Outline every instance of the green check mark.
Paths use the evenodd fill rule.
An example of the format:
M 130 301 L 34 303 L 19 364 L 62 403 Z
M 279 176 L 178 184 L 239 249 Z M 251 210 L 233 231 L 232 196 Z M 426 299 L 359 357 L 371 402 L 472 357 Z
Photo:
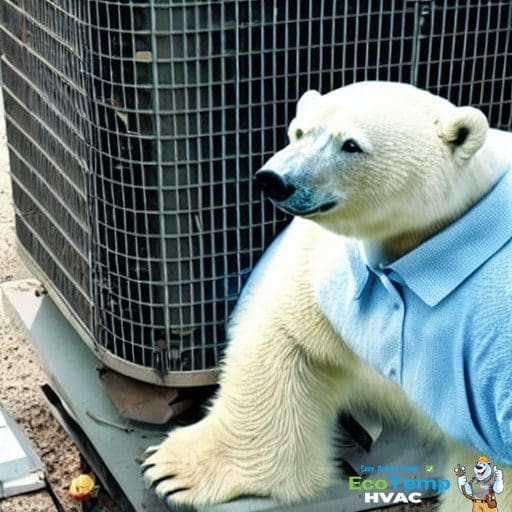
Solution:
M 435 470 L 435 466 L 430 464 L 426 465 L 425 466 L 425 472 L 429 473 L 433 473 Z

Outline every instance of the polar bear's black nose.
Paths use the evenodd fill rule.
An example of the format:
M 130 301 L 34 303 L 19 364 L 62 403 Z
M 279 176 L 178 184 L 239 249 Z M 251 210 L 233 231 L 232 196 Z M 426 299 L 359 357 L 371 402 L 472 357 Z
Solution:
M 256 180 L 261 187 L 266 196 L 271 199 L 279 201 L 283 201 L 292 195 L 295 190 L 294 186 L 285 182 L 281 176 L 272 170 L 259 170 L 255 175 Z

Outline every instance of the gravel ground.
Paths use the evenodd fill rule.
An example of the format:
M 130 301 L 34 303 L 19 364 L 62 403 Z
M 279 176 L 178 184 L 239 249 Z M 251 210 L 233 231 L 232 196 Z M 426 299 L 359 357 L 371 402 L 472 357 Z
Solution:
M 40 386 L 45 383 L 45 375 L 39 365 L 36 353 L 23 332 L 5 312 L 0 304 L 0 404 L 13 417 L 32 443 L 45 465 L 52 487 L 67 511 L 79 510 L 78 506 L 67 498 L 67 490 L 72 478 L 80 473 L 79 453 L 64 431 L 50 413 L 47 407 L 45 398 L 40 390 Z M 0 283 L 9 280 L 30 277 L 29 273 L 20 260 L 15 249 L 14 223 L 8 160 L 4 128 L 0 126 Z M 47 491 L 43 491 L 0 501 L 0 512 L 54 512 L 56 509 Z

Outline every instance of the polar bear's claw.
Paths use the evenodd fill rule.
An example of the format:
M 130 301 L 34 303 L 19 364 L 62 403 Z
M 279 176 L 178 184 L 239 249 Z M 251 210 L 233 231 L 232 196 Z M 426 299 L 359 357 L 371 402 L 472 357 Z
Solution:
M 150 446 L 143 452 L 142 457 L 144 457 L 146 459 L 158 451 L 159 446 L 157 445 L 153 445 L 151 446 Z
M 168 493 L 161 490 L 159 492 L 159 486 L 165 482 L 169 481 L 174 477 L 172 476 L 165 476 L 152 481 L 149 487 L 154 490 L 160 496 Z M 174 491 L 169 491 L 172 492 Z
M 155 466 L 155 464 L 148 464 L 144 465 L 145 464 L 141 465 L 141 472 L 144 477 L 145 472 Z
M 158 450 L 158 446 L 150 446 L 141 454 L 134 460 L 140 465 L 144 466 L 145 461 Z
M 175 476 L 171 474 L 162 473 L 162 468 L 159 468 L 155 463 L 149 464 L 143 467 L 142 472 L 143 478 L 146 485 L 149 489 L 156 489 L 163 482 L 171 479 Z
M 170 478 L 162 478 L 154 487 L 155 492 L 159 497 L 162 501 L 167 502 L 173 501 L 172 496 L 180 492 L 188 491 L 190 489 L 185 486 L 178 481 L 174 481 L 174 479 Z

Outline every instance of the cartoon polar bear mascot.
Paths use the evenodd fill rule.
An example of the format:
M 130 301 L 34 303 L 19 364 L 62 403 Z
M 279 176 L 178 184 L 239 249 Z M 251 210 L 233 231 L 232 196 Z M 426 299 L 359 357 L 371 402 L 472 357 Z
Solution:
M 400 425 L 410 425 L 432 440 L 448 434 L 451 444 L 447 466 L 484 452 L 502 465 L 512 465 L 512 176 L 512 136 L 490 129 L 482 112 L 469 107 L 457 108 L 446 100 L 404 84 L 362 81 L 323 95 L 311 90 L 301 98 L 289 130 L 290 144 L 269 160 L 256 176 L 267 194 L 279 208 L 297 217 L 267 252 L 234 315 L 218 393 L 203 421 L 173 431 L 161 445 L 149 449 L 143 467 L 144 478 L 162 498 L 180 504 L 213 504 L 246 494 L 271 496 L 285 504 L 309 499 L 332 483 L 336 472 L 332 449 L 333 429 L 340 409 L 367 411 Z M 466 500 L 456 491 L 446 493 L 445 510 L 464 510 Z M 503 510 L 512 510 L 511 494 L 506 492 L 500 497 Z
M 492 466 L 487 456 L 479 456 L 473 468 L 474 475 L 472 479 L 468 482 L 465 472 L 465 468 L 460 466 L 454 470 L 459 475 L 457 479 L 458 487 L 463 496 L 464 496 L 473 502 L 472 512 L 497 512 L 497 507 L 496 494 L 502 493 L 504 489 L 503 476 L 502 470 L 498 469 L 496 465 Z

